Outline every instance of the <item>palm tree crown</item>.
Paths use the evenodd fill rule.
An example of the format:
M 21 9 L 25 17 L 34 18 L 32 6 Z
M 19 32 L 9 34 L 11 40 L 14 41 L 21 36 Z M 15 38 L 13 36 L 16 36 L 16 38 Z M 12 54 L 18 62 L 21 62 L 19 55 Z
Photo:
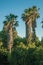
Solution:
M 31 8 L 25 9 L 23 15 L 22 13 L 22 18 L 25 22 L 26 21 L 30 18 L 32 18 L 33 21 L 35 16 L 35 18 L 36 18 L 40 17 L 38 12 L 39 8 L 38 7 L 38 10 L 36 6 L 34 6 Z

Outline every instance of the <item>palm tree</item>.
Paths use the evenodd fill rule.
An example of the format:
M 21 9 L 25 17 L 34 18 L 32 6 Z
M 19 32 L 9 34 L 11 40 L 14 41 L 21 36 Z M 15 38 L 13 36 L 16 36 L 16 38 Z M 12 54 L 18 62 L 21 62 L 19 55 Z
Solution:
M 34 32 L 35 33 L 36 22 L 36 18 L 40 17 L 39 16 L 38 9 L 37 10 L 36 6 L 34 6 L 31 8 L 25 9 L 24 13 L 22 14 L 22 18 L 24 22 L 25 20 L 26 28 L 26 34 L 27 42 L 30 43 L 32 42 L 32 37 Z
M 32 25 L 33 33 L 33 37 L 32 41 L 34 42 L 36 39 L 36 35 L 35 28 L 37 27 L 36 22 L 36 18 L 37 20 L 40 16 L 39 11 L 40 8 L 38 8 L 35 6 L 32 7 L 33 12 L 33 16 Z
M 42 25 L 42 29 L 43 27 L 43 20 L 41 21 Z
M 9 51 L 11 54 L 11 52 L 13 45 L 14 38 L 13 35 L 15 30 L 16 32 L 16 26 L 18 26 L 17 16 L 13 15 L 15 14 L 11 14 L 7 16 L 6 15 L 6 20 L 4 22 L 4 30 L 6 31 L 7 39 L 8 43 L 7 41 Z

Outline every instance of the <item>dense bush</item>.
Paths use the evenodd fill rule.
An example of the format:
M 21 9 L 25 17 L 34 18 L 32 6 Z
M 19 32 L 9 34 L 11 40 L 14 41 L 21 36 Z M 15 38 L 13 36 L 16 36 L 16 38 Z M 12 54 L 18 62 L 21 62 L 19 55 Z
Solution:
M 43 38 L 40 42 L 38 38 L 36 38 L 36 41 L 31 44 L 32 43 L 28 43 L 27 45 L 26 38 L 16 37 L 18 38 L 14 39 L 14 44 L 12 49 L 12 53 L 10 54 L 8 53 L 7 48 L 8 47 L 3 46 L 7 43 L 4 44 L 1 38 L 0 39 L 0 65 L 13 65 L 11 64 L 16 65 L 39 65 L 43 62 L 40 61 L 43 61 Z
M 1 41 L 0 44 L 0 65 L 9 65 L 8 58 L 8 53 L 7 49 L 3 47 L 3 43 Z
M 17 46 L 13 48 L 12 56 L 11 61 L 12 61 L 11 65 L 13 63 L 15 65 L 39 65 L 41 60 L 42 62 L 43 60 L 43 47 L 41 46 L 38 47 L 34 44 L 36 43 L 28 44 L 28 46 L 24 45 L 21 41 L 20 45 L 15 45 Z

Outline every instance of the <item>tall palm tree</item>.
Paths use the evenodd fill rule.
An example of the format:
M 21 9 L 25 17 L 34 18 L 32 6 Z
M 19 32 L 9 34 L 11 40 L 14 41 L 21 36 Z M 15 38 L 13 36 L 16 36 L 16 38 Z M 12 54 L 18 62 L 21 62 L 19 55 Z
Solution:
M 7 39 L 8 43 L 7 41 L 9 52 L 11 53 L 12 48 L 13 46 L 13 42 L 14 38 L 13 35 L 15 30 L 16 32 L 16 26 L 18 26 L 17 16 L 13 15 L 15 14 L 11 14 L 7 16 L 6 15 L 6 20 L 4 22 L 4 30 L 6 31 Z
M 36 22 L 36 18 L 40 17 L 39 16 L 38 10 L 36 6 L 34 6 L 31 8 L 25 9 L 24 13 L 22 14 L 22 18 L 25 22 L 26 26 L 26 34 L 27 42 L 30 43 L 32 42 L 32 37 L 34 32 L 35 33 Z
M 36 28 L 37 27 L 36 22 L 36 18 L 37 20 L 40 16 L 39 11 L 40 8 L 38 8 L 35 6 L 32 7 L 33 12 L 33 16 L 32 23 L 33 34 L 33 38 L 32 41 L 35 41 L 36 37 L 35 27 Z

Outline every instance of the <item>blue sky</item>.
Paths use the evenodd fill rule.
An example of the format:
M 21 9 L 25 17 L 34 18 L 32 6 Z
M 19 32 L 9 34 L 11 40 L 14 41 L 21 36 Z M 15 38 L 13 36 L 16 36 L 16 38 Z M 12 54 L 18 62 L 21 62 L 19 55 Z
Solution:
M 43 35 L 43 29 L 41 27 L 41 21 L 43 17 L 43 0 L 0 0 L 0 32 L 2 30 L 3 26 L 3 21 L 5 20 L 5 16 L 11 13 L 16 14 L 14 15 L 18 15 L 18 19 L 17 19 L 19 22 L 19 26 L 17 28 L 18 35 L 22 37 L 25 37 L 25 33 L 26 35 L 25 30 L 25 24 L 21 18 L 22 12 L 23 14 L 24 9 L 31 7 L 34 5 L 36 5 L 39 9 L 40 7 L 39 13 L 40 11 L 40 17 L 37 21 L 37 24 L 36 33 L 40 40 Z

